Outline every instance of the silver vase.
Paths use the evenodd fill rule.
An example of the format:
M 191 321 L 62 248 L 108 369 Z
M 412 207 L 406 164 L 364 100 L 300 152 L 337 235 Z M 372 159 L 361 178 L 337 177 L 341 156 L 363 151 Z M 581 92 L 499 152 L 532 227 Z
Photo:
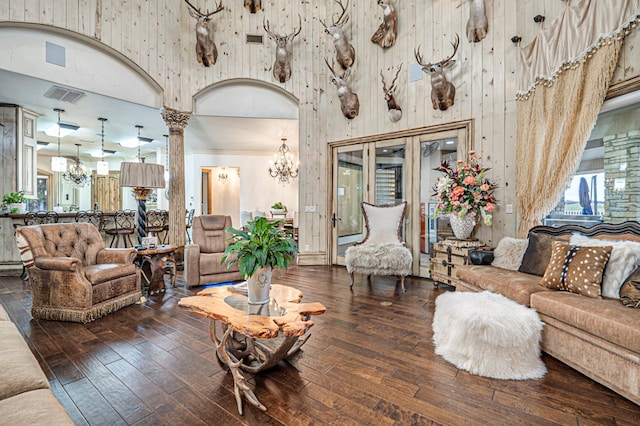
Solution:
M 272 274 L 272 267 L 267 267 L 265 268 L 258 268 L 254 274 L 247 279 L 247 286 L 248 304 L 265 304 L 269 302 L 270 296 L 270 289 Z

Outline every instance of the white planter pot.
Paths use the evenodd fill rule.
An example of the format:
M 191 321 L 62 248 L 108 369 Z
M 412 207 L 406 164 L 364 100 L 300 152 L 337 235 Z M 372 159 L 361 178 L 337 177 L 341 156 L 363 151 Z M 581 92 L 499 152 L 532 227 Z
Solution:
M 12 203 L 8 204 L 9 212 L 12 214 L 22 214 L 26 213 L 26 204 L 27 203 L 24 202 L 20 203 Z
M 468 239 L 471 235 L 476 224 L 474 216 L 469 215 L 465 215 L 465 217 L 461 219 L 459 216 L 451 214 L 450 217 L 450 222 L 452 230 L 454 234 L 457 239 Z
M 266 268 L 259 268 L 252 276 L 247 279 L 248 299 L 248 304 L 265 304 L 269 302 L 270 296 L 269 297 L 272 274 L 272 270 L 271 266 Z

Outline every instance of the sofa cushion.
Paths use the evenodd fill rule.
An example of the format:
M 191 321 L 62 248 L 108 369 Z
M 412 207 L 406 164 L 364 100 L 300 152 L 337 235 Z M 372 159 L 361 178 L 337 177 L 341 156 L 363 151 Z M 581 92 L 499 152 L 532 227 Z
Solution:
M 225 273 L 227 272 L 238 271 L 238 265 L 239 264 L 235 263 L 228 268 L 226 263 L 220 263 L 223 257 L 223 253 L 200 253 L 200 262 L 199 267 L 201 276 L 213 274 Z
M 620 288 L 625 280 L 634 270 L 640 266 L 640 243 L 631 241 L 626 241 L 591 238 L 578 234 L 573 234 L 570 240 L 571 244 L 583 246 L 611 246 L 613 249 L 605 270 L 601 290 L 601 294 L 606 297 L 615 298 L 619 298 Z
M 619 294 L 622 304 L 628 307 L 636 308 L 640 308 L 640 268 L 637 268 L 634 272 L 633 271 L 620 288 L 620 292 Z
M 50 390 L 40 389 L 23 393 L 0 401 L 0 423 L 13 426 L 40 425 L 73 425 L 74 423 L 65 410 Z
M 114 279 L 130 275 L 134 275 L 136 272 L 136 266 L 133 264 L 99 264 L 95 265 L 87 266 L 84 269 L 84 274 L 88 281 L 94 285 L 104 282 L 114 280 Z
M 537 310 L 542 315 L 546 315 L 610 342 L 614 343 L 636 353 L 640 353 L 640 310 L 626 308 L 617 299 L 599 299 L 584 297 L 573 293 L 548 291 L 532 294 L 531 299 L 531 307 Z
M 590 247 L 576 246 L 560 241 L 554 241 L 552 255 L 544 276 L 540 284 L 548 288 L 572 292 L 590 297 L 600 298 L 601 292 L 601 285 L 605 269 L 612 250 L 612 246 L 600 247 Z
M 456 278 L 479 288 L 501 294 L 523 305 L 530 306 L 530 297 L 531 293 L 548 291 L 550 290 L 540 285 L 540 277 L 534 275 L 517 272 L 491 266 L 479 265 L 465 265 L 456 267 Z
M 493 266 L 505 269 L 517 271 L 521 265 L 524 254 L 528 246 L 528 239 L 520 239 L 509 237 L 505 237 L 501 239 L 493 252 L 494 256 L 494 259 L 491 264 Z
M 536 275 L 541 277 L 544 275 L 550 259 L 552 251 L 552 244 L 555 239 L 548 235 L 536 233 L 530 233 L 528 245 L 523 257 L 522 262 L 518 270 L 520 272 Z
M 2 361 L 2 368 L 0 368 L 0 400 L 32 390 L 37 389 L 49 389 L 49 382 L 40 367 L 15 325 L 9 321 L 0 321 L 0 358 Z M 1 418 L 0 423 L 3 423 L 7 419 Z

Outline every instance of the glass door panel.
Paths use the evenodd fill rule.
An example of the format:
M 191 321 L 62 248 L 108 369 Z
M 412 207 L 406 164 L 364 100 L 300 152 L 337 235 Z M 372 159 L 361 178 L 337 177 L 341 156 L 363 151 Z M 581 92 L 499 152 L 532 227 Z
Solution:
M 375 149 L 375 174 L 374 179 L 375 185 L 374 200 L 374 204 L 379 205 L 394 205 L 400 203 L 406 199 L 405 170 L 405 148 L 404 143 L 401 145 L 382 145 L 378 144 Z
M 331 218 L 332 228 L 332 259 L 332 263 L 344 265 L 344 256 L 347 248 L 357 242 L 361 241 L 363 236 L 363 219 L 361 209 L 361 204 L 364 198 L 364 184 L 366 168 L 365 153 L 362 145 L 334 149 L 333 174 L 334 187 L 333 194 L 333 213 Z

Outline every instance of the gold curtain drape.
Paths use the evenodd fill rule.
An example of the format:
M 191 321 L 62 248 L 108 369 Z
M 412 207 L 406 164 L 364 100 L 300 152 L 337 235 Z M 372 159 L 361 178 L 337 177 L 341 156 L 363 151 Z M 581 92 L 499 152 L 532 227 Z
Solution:
M 521 76 L 517 98 L 516 170 L 516 202 L 520 218 L 517 236 L 524 238 L 531 227 L 540 224 L 542 219 L 559 201 L 569 179 L 577 168 L 588 137 L 597 118 L 618 60 L 618 56 L 625 36 L 640 14 L 639 0 L 614 0 L 599 3 L 594 0 L 584 0 L 576 5 L 567 7 L 565 12 L 559 17 L 529 45 L 522 49 L 518 63 Z M 568 48 L 574 44 L 583 50 L 576 52 Z M 527 78 L 535 80 L 528 83 Z

